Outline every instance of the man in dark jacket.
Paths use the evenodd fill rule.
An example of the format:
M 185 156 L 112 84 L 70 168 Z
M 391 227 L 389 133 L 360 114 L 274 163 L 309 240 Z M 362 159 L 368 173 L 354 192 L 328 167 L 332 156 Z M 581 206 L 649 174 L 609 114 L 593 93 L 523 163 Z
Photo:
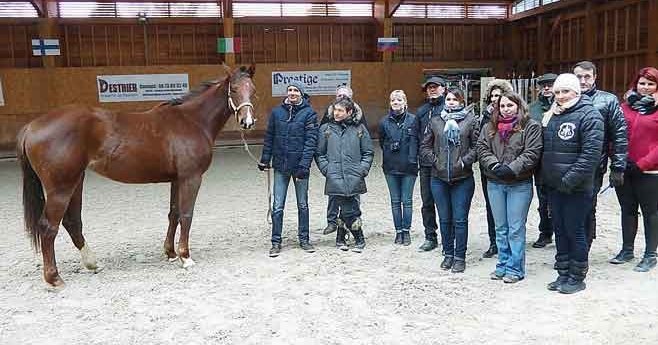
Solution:
M 601 159 L 595 174 L 595 178 L 593 186 L 594 196 L 594 203 L 587 224 L 588 247 L 596 237 L 596 221 L 595 217 L 598 193 L 603 183 L 603 177 L 606 173 L 608 157 L 611 161 L 611 170 L 609 182 L 613 187 L 621 186 L 624 180 L 623 176 L 626 165 L 627 150 L 628 144 L 626 122 L 617 97 L 611 93 L 596 89 L 596 67 L 591 61 L 581 61 L 574 66 L 573 72 L 579 79 L 581 92 L 591 98 L 594 106 L 602 115 L 604 122 L 604 130 L 603 149 Z
M 310 165 L 316 149 L 318 128 L 316 114 L 309 104 L 305 96 L 303 84 L 293 81 L 287 86 L 287 96 L 281 105 L 274 108 L 268 120 L 261 161 L 257 166 L 263 171 L 269 169 L 271 160 L 274 171 L 272 230 L 270 257 L 275 257 L 279 255 L 281 248 L 283 220 L 283 213 L 289 182 L 292 177 L 295 187 L 298 211 L 298 235 L 300 247 L 307 252 L 313 252 L 315 248 L 310 244 L 309 237 L 308 182 Z
M 548 202 L 546 188 L 541 178 L 540 169 L 536 169 L 535 182 L 539 206 L 538 209 L 540 217 L 539 232 L 539 238 L 531 245 L 535 248 L 542 248 L 551 243 L 553 234 L 551 219 L 550 208 Z M 545 112 L 549 110 L 554 100 L 553 88 L 553 84 L 558 75 L 549 73 L 537 78 L 537 82 L 540 88 L 538 98 L 529 105 L 529 109 L 530 117 L 537 122 L 541 123 Z
M 541 163 L 541 175 L 548 190 L 549 203 L 551 208 L 557 250 L 555 268 L 558 272 L 558 278 L 547 286 L 548 290 L 569 294 L 585 289 L 584 280 L 588 270 L 588 248 L 585 231 L 585 223 L 593 202 L 593 193 L 594 175 L 600 161 L 604 131 L 603 119 L 592 103 L 588 96 L 580 94 L 580 87 L 577 77 L 572 74 L 562 74 L 554 82 L 555 102 L 544 117 L 542 122 L 543 130 L 543 144 L 544 150 Z
M 333 105 L 343 99 L 349 99 L 353 101 L 353 91 L 350 86 L 344 84 L 337 86 L 336 93 L 336 98 L 330 103 L 321 120 L 321 125 L 330 122 L 333 117 Z M 328 195 L 327 214 L 327 225 L 323 232 L 326 235 L 334 232 L 337 228 L 337 220 L 339 209 L 336 200 L 338 198 L 334 195 Z M 366 119 L 360 106 L 355 102 L 353 102 L 354 107 L 353 114 L 354 118 L 358 121 L 358 124 L 363 124 L 367 131 L 368 126 Z M 359 200 L 359 196 L 357 194 L 357 200 Z
M 426 162 L 419 159 L 420 188 L 422 203 L 421 211 L 425 235 L 425 242 L 419 247 L 419 251 L 430 251 L 438 247 L 437 235 L 436 208 L 431 189 L 432 162 Z M 430 122 L 432 118 L 439 117 L 444 107 L 445 87 L 447 83 L 441 78 L 435 76 L 427 79 L 421 86 L 423 91 L 426 95 L 426 102 L 416 110 L 419 126 L 419 131 L 418 135 L 419 141 L 423 138 Z

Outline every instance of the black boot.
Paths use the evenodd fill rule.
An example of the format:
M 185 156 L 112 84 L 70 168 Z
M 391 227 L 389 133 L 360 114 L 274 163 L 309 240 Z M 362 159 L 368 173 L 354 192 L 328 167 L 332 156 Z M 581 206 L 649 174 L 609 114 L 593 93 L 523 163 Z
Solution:
M 558 276 L 556 280 L 552 282 L 547 285 L 547 289 L 551 291 L 558 291 L 559 287 L 563 284 L 567 282 L 569 275 L 569 263 L 568 256 L 556 256 L 556 261 L 554 265 L 554 269 L 558 272 Z
M 440 263 L 440 268 L 444 270 L 449 270 L 453 267 L 454 261 L 454 257 L 452 256 L 445 256 L 441 264 Z
M 366 244 L 363 232 L 359 227 L 359 230 L 351 230 L 352 233 L 354 237 L 355 244 L 353 248 L 352 249 L 353 252 L 361 253 L 365 247 Z
M 633 249 L 622 249 L 615 257 L 609 260 L 609 263 L 614 264 L 621 264 L 626 263 L 631 261 L 635 258 L 634 256 Z
M 558 291 L 564 294 L 572 294 L 583 290 L 587 287 L 584 281 L 588 271 L 588 261 L 579 261 L 571 260 L 569 263 L 569 277 L 566 283 L 559 286 Z
M 403 237 L 402 232 L 397 232 L 396 230 L 396 235 L 395 237 L 394 244 L 402 244 L 403 240 Z
M 349 249 L 347 243 L 346 238 L 347 232 L 342 222 L 339 222 L 339 223 L 336 228 L 337 235 L 336 236 L 336 247 L 341 250 L 343 251 L 347 251 Z
M 325 235 L 335 232 L 337 230 L 337 226 L 338 225 L 329 223 L 323 231 L 324 236 Z
M 464 259 L 456 258 L 455 257 L 451 272 L 454 273 L 463 273 L 465 270 L 466 264 L 465 266 L 465 261 Z
M 634 269 L 634 271 L 639 272 L 647 272 L 654 268 L 656 266 L 657 262 L 657 256 L 656 252 L 652 252 L 654 253 L 646 253 L 643 258 Z
M 401 238 L 403 246 L 409 246 L 411 243 L 410 231 L 408 230 L 403 230 L 401 234 L 402 234 L 402 238 Z
M 493 256 L 498 254 L 498 249 L 495 243 L 491 244 L 487 251 L 484 252 L 482 256 L 484 258 L 492 258 Z
M 542 232 L 539 236 L 537 240 L 532 245 L 533 248 L 543 248 L 547 246 L 549 244 L 553 242 L 551 234 Z
M 431 239 L 427 239 L 427 237 L 424 242 L 418 249 L 418 251 L 423 252 L 431 251 L 437 248 L 438 246 L 438 242 L 436 238 Z

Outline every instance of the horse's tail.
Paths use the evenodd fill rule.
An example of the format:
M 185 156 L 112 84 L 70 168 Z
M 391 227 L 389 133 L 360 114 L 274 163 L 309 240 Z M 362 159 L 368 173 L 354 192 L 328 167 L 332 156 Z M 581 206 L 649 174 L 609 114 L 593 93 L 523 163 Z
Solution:
M 26 126 L 19 132 L 17 143 L 17 158 L 22 169 L 23 179 L 23 203 L 25 230 L 27 234 L 31 237 L 32 245 L 36 252 L 41 251 L 41 240 L 39 222 L 43 212 L 45 201 L 42 184 L 38 176 L 34 170 L 25 153 L 25 142 Z

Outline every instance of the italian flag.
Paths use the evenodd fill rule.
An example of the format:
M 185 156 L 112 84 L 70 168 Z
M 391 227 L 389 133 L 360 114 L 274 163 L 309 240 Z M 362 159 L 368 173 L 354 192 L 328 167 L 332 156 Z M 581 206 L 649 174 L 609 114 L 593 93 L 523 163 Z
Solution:
M 220 53 L 236 53 L 240 52 L 240 38 L 218 38 L 217 41 L 217 52 Z

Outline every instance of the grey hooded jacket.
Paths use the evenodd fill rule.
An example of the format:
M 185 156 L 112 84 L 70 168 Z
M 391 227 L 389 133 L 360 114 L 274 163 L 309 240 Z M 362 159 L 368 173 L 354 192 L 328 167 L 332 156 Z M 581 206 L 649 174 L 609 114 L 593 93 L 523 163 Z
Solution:
M 315 157 L 316 163 L 321 173 L 326 177 L 325 190 L 325 195 L 350 196 L 367 193 L 365 178 L 368 174 L 374 158 L 374 150 L 371 138 L 365 125 L 361 124 L 358 115 L 340 122 L 335 122 L 331 113 L 330 121 L 320 126 L 318 146 Z

